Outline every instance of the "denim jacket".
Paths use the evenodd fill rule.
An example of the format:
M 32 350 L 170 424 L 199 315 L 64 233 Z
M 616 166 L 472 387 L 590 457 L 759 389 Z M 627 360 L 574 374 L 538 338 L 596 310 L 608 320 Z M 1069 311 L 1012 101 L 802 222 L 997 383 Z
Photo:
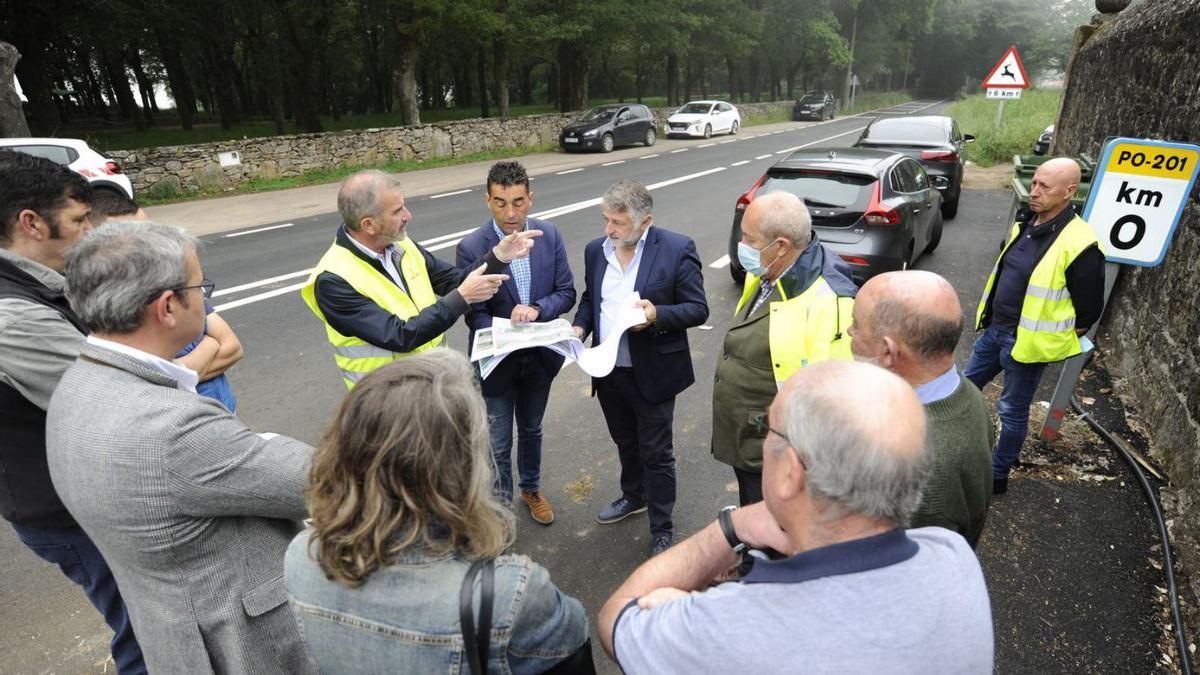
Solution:
M 372 573 L 360 587 L 353 589 L 327 578 L 309 552 L 310 529 L 294 538 L 286 554 L 285 569 L 288 594 L 310 654 L 325 675 L 360 673 L 470 673 L 459 623 L 459 590 L 470 563 L 454 556 L 437 557 L 417 550 L 403 552 L 395 562 Z M 494 600 L 488 673 L 541 673 L 580 648 L 587 637 L 587 621 L 581 603 L 557 590 L 546 570 L 523 555 L 503 555 L 496 558 Z M 478 590 L 474 610 L 478 617 Z

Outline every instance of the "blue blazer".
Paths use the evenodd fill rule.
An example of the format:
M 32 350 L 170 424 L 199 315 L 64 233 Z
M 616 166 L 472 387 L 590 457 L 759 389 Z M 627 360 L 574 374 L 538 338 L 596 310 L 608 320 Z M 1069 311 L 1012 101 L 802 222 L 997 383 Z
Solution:
M 530 301 L 541 309 L 538 321 L 550 321 L 569 311 L 575 305 L 576 297 L 573 275 L 569 267 L 566 249 L 560 231 L 550 222 L 528 217 L 527 226 L 531 229 L 543 230 L 543 236 L 534 240 L 535 244 L 530 253 Z M 520 304 L 519 294 L 511 271 L 506 271 L 510 278 L 503 283 L 501 289 L 488 301 L 471 305 L 464 318 L 470 331 L 468 351 L 473 343 L 475 330 L 492 326 L 492 316 L 508 318 L 516 305 Z M 464 237 L 456 247 L 456 267 L 469 271 L 481 265 L 489 252 L 500 242 L 490 219 L 486 224 Z M 482 384 L 484 395 L 495 395 L 507 389 L 516 372 L 514 359 L 505 359 Z M 536 352 L 547 371 L 556 374 L 562 367 L 564 357 L 546 348 L 538 348 Z
M 692 239 L 652 225 L 647 237 L 634 287 L 641 297 L 653 303 L 657 311 L 657 321 L 646 330 L 627 333 L 633 373 L 641 394 L 650 402 L 658 403 L 672 398 L 695 382 L 686 329 L 703 324 L 709 315 L 703 283 L 702 266 Z M 606 238 L 602 236 L 590 242 L 585 248 L 585 287 L 573 324 L 582 328 L 585 336 L 593 335 L 593 344 L 598 343 L 602 285 L 607 263 L 602 247 Z

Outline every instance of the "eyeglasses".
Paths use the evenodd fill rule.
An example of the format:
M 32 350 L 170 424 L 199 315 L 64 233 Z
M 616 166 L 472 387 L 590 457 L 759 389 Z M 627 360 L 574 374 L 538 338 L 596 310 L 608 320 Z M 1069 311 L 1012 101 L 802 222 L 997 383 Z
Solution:
M 201 283 L 197 285 L 186 286 L 167 289 L 178 292 L 190 289 L 200 289 L 205 299 L 211 299 L 215 288 L 215 282 L 204 278 Z
M 751 421 L 751 425 L 757 433 L 765 438 L 771 433 L 783 439 L 795 452 L 798 460 L 803 468 L 807 471 L 807 465 L 801 457 L 799 451 L 785 433 L 779 431 L 769 426 L 766 413 L 755 416 Z

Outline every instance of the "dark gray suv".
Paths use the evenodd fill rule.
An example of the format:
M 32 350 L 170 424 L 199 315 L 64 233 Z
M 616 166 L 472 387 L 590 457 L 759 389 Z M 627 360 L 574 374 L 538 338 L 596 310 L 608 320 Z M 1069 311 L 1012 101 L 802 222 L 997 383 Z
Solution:
M 593 107 L 576 120 L 562 129 L 559 140 L 560 147 L 565 151 L 584 150 L 598 150 L 610 153 L 615 147 L 641 143 L 647 146 L 653 146 L 657 139 L 657 130 L 654 118 L 647 106 L 638 104 L 612 104 Z

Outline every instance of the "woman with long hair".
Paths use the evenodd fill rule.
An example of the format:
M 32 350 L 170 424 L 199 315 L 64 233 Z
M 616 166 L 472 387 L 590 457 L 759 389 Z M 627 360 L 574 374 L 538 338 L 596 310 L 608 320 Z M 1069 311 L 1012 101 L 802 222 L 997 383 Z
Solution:
M 558 591 L 545 570 L 525 556 L 501 554 L 513 540 L 513 514 L 493 498 L 491 459 L 484 402 L 465 356 L 441 348 L 399 360 L 370 373 L 347 395 L 327 436 L 313 457 L 307 496 L 312 527 L 295 538 L 286 555 L 287 589 L 309 651 L 323 673 L 467 672 L 459 602 L 463 580 L 473 562 L 495 557 L 492 620 L 486 668 L 487 672 L 540 673 L 554 666 L 581 648 L 587 638 L 587 622 L 580 602 Z

